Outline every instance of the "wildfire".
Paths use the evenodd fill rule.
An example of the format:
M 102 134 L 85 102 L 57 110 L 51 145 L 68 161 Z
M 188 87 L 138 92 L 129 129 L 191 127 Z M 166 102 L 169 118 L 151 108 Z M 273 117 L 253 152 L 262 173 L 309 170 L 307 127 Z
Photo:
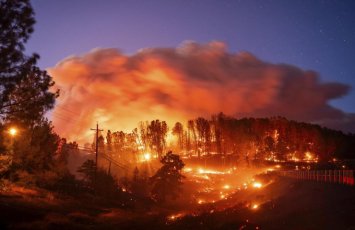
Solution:
M 199 174 L 214 174 L 218 175 L 231 174 L 231 170 L 228 170 L 224 172 L 223 171 L 219 171 L 208 169 L 199 168 L 198 171 Z
M 263 185 L 259 182 L 255 182 L 251 185 L 255 188 L 261 188 L 262 186 Z
M 305 159 L 306 161 L 310 161 L 314 159 L 312 158 L 314 158 L 312 153 L 308 152 L 306 152 L 305 155 Z
M 201 199 L 200 198 L 197 202 L 198 204 L 202 204 L 206 202 L 205 201 Z
M 227 184 L 223 186 L 223 189 L 227 189 L 226 190 L 231 188 L 231 186 Z
M 145 161 L 150 161 L 151 159 L 151 154 L 149 153 L 145 153 L 143 156 Z
M 248 184 L 246 183 L 243 184 L 244 189 L 247 189 L 248 188 Z
M 251 209 L 255 210 L 259 208 L 259 205 L 257 204 L 253 204 L 251 207 Z
M 167 217 L 168 220 L 173 221 L 177 220 L 177 219 L 182 217 L 185 215 L 183 213 L 179 213 L 177 214 L 171 215 Z

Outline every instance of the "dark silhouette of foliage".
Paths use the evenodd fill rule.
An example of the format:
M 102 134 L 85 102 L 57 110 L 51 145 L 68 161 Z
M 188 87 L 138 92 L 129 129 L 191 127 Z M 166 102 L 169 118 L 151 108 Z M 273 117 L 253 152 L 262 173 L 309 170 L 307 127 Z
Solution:
M 148 128 L 148 135 L 151 149 L 155 149 L 160 158 L 166 146 L 166 136 L 168 129 L 167 125 L 165 121 L 155 120 L 153 120 L 149 125 L 147 128 Z
M 20 170 L 24 170 L 30 173 L 42 172 L 44 171 L 53 170 L 57 166 L 58 158 L 56 158 L 56 154 L 60 140 L 59 136 L 53 132 L 53 127 L 48 121 L 44 121 L 40 124 L 36 125 L 31 129 L 25 129 L 23 128 L 19 129 L 19 135 L 13 138 L 12 165 L 12 171 Z
M 29 57 L 24 54 L 24 46 L 33 30 L 33 26 L 35 22 L 33 10 L 28 0 L 0 0 L 0 23 L 1 27 L 0 34 L 0 112 L 4 121 L 19 123 L 32 127 L 36 122 L 40 122 L 45 112 L 53 107 L 55 98 L 58 96 L 58 92 L 53 94 L 47 90 L 55 84 L 46 72 L 39 69 L 36 64 L 39 57 L 36 53 Z
M 181 173 L 181 171 L 184 166 L 183 162 L 178 155 L 171 153 L 173 152 L 168 152 L 160 161 L 163 165 L 156 173 L 155 175 L 150 178 L 151 182 L 153 186 L 151 193 L 153 199 L 157 201 L 162 202 L 166 200 L 166 197 L 170 197 L 174 199 L 178 197 L 181 191 L 182 179 L 185 177 Z
M 183 137 L 184 133 L 183 125 L 179 122 L 176 122 L 172 130 L 172 133 L 177 136 L 178 140 L 178 145 L 180 150 L 183 149 L 184 143 Z
M 33 10 L 28 0 L 0 0 L 0 24 L 1 26 L 0 35 L 0 106 L 1 112 L 8 104 L 8 96 L 14 86 L 21 77 L 29 59 L 36 59 L 36 56 L 29 58 L 24 55 L 24 46 L 33 30 L 33 26 L 35 22 Z
M 24 54 L 24 46 L 33 31 L 33 26 L 35 22 L 33 10 L 28 0 L 0 0 L 0 23 L 1 27 L 0 32 L 0 122 L 4 124 L 4 128 L 14 125 L 19 130 L 19 134 L 15 137 L 11 137 L 11 144 L 6 144 L 8 137 L 0 139 L 1 146 L 6 146 L 3 154 L 7 155 L 10 160 L 10 166 L 7 175 L 14 179 L 19 178 L 23 175 L 32 174 L 30 175 L 37 178 L 39 174 L 49 179 L 53 175 L 59 173 L 59 170 L 55 170 L 59 159 L 56 159 L 56 154 L 60 139 L 53 131 L 51 123 L 44 118 L 44 114 L 54 106 L 55 99 L 59 92 L 53 93 L 48 90 L 55 84 L 47 73 L 36 66 L 39 56 L 35 54 L 28 56 Z
M 94 161 L 95 160 L 86 160 L 78 169 L 77 171 L 82 174 L 83 177 L 86 182 L 91 186 L 93 186 L 93 185 L 95 178 L 96 165 Z
M 132 180 L 130 182 L 130 190 L 135 196 L 140 197 L 147 197 L 149 193 L 148 194 L 149 183 L 148 178 L 142 175 L 140 175 L 140 173 L 137 167 L 134 168 Z
M 78 172 L 82 174 L 84 179 L 84 181 L 89 189 L 90 189 L 98 195 L 103 196 L 107 198 L 118 198 L 121 192 L 121 189 L 119 188 L 117 179 L 115 178 L 105 170 L 100 168 L 99 167 L 96 171 L 96 165 L 94 161 L 92 160 L 87 160 L 79 167 Z

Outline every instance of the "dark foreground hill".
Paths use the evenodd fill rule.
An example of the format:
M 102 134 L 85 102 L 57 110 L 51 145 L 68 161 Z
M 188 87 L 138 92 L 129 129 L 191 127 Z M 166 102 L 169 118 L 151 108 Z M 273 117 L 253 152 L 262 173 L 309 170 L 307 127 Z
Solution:
M 214 204 L 207 204 L 195 210 L 184 210 L 182 215 L 175 218 L 168 218 L 167 210 L 155 208 L 147 209 L 138 209 L 132 210 L 123 209 L 116 204 L 88 198 L 75 199 L 68 197 L 61 197 L 44 190 L 26 189 L 19 187 L 13 187 L 9 191 L 0 193 L 0 229 L 7 229 L 355 229 L 355 188 L 334 184 L 326 184 L 294 180 L 286 178 L 265 176 L 258 179 L 271 183 L 263 188 L 256 190 L 244 190 L 237 192 L 226 200 L 221 201 Z

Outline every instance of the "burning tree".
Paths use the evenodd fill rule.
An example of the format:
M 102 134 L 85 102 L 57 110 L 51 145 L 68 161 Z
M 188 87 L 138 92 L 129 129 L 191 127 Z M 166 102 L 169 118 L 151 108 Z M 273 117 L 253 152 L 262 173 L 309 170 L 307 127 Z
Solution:
M 168 195 L 174 199 L 178 197 L 181 190 L 182 180 L 185 177 L 180 173 L 185 164 L 183 162 L 178 155 L 174 154 L 170 151 L 160 161 L 163 165 L 156 173 L 153 177 L 150 178 L 153 185 L 153 188 L 151 192 L 152 198 L 157 201 L 165 201 Z
M 178 140 L 179 151 L 180 150 L 182 150 L 184 145 L 184 140 L 183 136 L 184 134 L 184 130 L 183 126 L 180 122 L 176 122 L 173 128 L 172 133 L 177 136 Z

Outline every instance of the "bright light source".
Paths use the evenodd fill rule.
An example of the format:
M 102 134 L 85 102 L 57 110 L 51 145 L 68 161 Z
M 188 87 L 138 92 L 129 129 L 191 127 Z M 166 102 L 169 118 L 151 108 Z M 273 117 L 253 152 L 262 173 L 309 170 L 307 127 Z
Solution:
M 261 188 L 262 186 L 263 185 L 259 182 L 254 182 L 253 185 L 254 188 Z
M 202 199 L 198 200 L 197 204 L 198 203 L 199 204 L 203 204 L 204 202 L 204 200 L 200 200 Z
M 230 185 L 227 184 L 222 187 L 225 189 L 230 189 Z
M 149 161 L 151 158 L 151 154 L 149 153 L 145 153 L 143 156 L 145 161 Z
M 17 133 L 17 129 L 13 127 L 8 130 L 8 131 L 11 136 L 15 136 Z
M 309 161 L 313 160 L 314 157 L 312 153 L 310 152 L 306 152 L 305 155 L 305 160 Z
M 177 220 L 177 219 L 182 217 L 185 215 L 183 213 L 179 213 L 177 214 L 168 216 L 168 218 L 167 216 L 168 220 L 173 221 Z
M 205 171 L 203 169 L 199 169 L 198 171 L 200 174 L 204 174 Z
M 258 204 L 254 204 L 250 207 L 253 209 L 258 209 L 259 205 Z

